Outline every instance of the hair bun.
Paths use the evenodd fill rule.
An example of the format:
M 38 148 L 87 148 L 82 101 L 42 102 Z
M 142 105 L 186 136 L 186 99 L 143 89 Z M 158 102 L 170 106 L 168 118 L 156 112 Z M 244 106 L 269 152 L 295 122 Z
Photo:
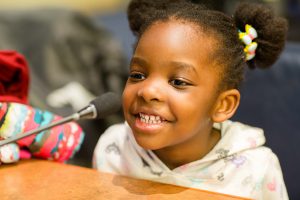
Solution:
M 135 35 L 138 35 L 143 24 L 145 24 L 152 17 L 154 12 L 158 12 L 160 10 L 164 10 L 172 3 L 183 2 L 186 0 L 132 0 L 129 4 L 127 11 L 128 19 L 130 28 Z
M 235 23 L 239 30 L 245 31 L 245 25 L 248 24 L 255 28 L 257 32 L 257 37 L 254 41 L 258 43 L 258 45 L 254 59 L 248 61 L 247 63 L 250 68 L 258 67 L 263 68 L 268 68 L 276 61 L 284 47 L 286 39 L 287 29 L 287 22 L 284 18 L 276 17 L 271 9 L 261 4 L 245 3 L 240 3 L 236 9 L 234 16 Z

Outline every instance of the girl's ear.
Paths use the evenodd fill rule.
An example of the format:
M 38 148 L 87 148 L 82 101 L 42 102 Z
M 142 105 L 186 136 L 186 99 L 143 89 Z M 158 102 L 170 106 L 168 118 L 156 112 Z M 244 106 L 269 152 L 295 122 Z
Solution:
M 240 100 L 240 94 L 238 90 L 234 89 L 230 89 L 225 91 L 220 94 L 217 100 L 216 105 L 213 112 L 212 116 L 212 120 L 215 122 L 222 122 L 232 117 L 236 111 L 238 107 Z

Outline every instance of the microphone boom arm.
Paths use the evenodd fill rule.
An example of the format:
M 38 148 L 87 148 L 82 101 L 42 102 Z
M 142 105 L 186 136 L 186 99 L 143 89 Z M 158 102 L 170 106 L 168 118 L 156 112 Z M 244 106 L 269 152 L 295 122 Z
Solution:
M 14 142 L 21 139 L 29 136 L 35 134 L 39 133 L 43 131 L 59 125 L 75 120 L 77 117 L 78 113 L 73 114 L 65 118 L 59 120 L 52 123 L 36 129 L 30 131 L 23 134 L 19 134 L 12 137 L 8 138 L 4 140 L 0 140 L 0 146 L 2 146 L 9 143 Z
M 34 134 L 36 134 L 49 129 L 56 126 L 76 120 L 83 119 L 93 119 L 97 117 L 97 113 L 96 109 L 94 105 L 91 104 L 76 113 L 73 114 L 69 116 L 53 122 L 52 123 L 27 132 L 22 134 L 19 134 L 9 138 L 2 140 L 0 140 L 0 147 L 6 144 L 11 143 L 16 141 Z

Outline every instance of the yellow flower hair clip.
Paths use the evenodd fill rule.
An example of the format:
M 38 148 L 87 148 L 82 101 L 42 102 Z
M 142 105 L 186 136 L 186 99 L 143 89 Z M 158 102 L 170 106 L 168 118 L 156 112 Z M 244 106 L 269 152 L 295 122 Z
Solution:
M 246 24 L 245 28 L 246 32 L 243 32 L 239 31 L 239 38 L 245 45 L 244 51 L 246 55 L 246 60 L 250 60 L 254 58 L 255 56 L 255 52 L 257 48 L 258 44 L 255 42 L 252 41 L 256 38 L 257 38 L 257 31 L 250 25 Z

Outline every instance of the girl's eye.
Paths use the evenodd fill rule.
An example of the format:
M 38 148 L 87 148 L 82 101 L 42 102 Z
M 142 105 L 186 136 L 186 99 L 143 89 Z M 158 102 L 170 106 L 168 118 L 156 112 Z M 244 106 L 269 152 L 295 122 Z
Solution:
M 141 73 L 136 72 L 132 72 L 131 74 L 130 72 L 129 79 L 130 79 L 134 81 L 137 81 L 145 79 L 145 75 L 144 75 Z
M 175 80 L 171 80 L 170 83 L 172 85 L 176 87 L 182 87 L 190 85 L 188 82 L 178 79 L 173 79 Z

